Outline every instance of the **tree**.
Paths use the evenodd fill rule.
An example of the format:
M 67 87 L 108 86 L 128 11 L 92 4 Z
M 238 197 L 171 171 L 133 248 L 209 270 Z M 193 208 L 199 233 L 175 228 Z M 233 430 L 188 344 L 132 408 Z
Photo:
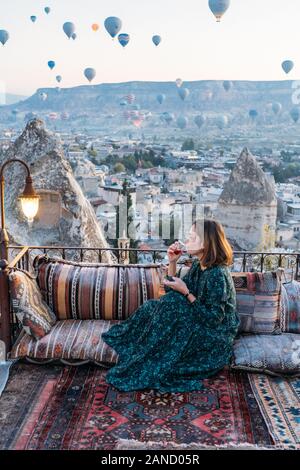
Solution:
M 88 155 L 91 157 L 96 157 L 98 155 L 97 151 L 92 148 L 88 150 Z
M 183 143 L 181 149 L 182 151 L 186 151 L 195 150 L 195 144 L 193 139 L 186 139 Z
M 125 172 L 126 168 L 125 167 L 122 163 L 119 162 L 115 164 L 114 167 L 114 172 L 117 173 Z

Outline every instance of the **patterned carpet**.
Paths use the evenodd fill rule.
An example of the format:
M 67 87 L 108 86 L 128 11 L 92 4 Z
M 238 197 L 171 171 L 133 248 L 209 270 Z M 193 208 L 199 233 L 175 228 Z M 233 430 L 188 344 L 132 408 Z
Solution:
M 41 366 L 16 362 L 11 368 L 9 381 L 0 399 L 0 449 L 54 449 L 75 450 L 98 449 L 109 450 L 118 448 L 118 443 L 127 440 L 143 442 L 167 442 L 184 445 L 197 442 L 208 446 L 237 445 L 246 443 L 267 447 L 277 445 L 297 445 L 299 440 L 299 391 L 300 379 L 289 382 L 271 378 L 263 381 L 260 375 L 249 377 L 245 373 L 224 371 L 213 378 L 205 380 L 205 390 L 187 393 L 161 394 L 156 391 L 150 390 L 131 392 L 120 392 L 105 382 L 106 369 L 91 365 L 77 367 L 46 365 Z M 266 422 L 266 413 L 275 413 L 280 401 L 280 423 L 275 415 Z M 288 401 L 290 393 L 294 397 L 292 402 Z M 272 393 L 272 400 L 267 398 L 267 393 Z M 294 410 L 287 406 L 291 403 Z M 286 404 L 282 401 L 285 396 Z

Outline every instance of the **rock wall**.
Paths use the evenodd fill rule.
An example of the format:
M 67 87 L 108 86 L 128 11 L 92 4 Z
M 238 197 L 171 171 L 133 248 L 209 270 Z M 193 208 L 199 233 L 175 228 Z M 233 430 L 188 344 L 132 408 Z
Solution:
M 1 164 L 8 159 L 19 158 L 29 165 L 33 180 L 34 187 L 36 191 L 40 189 L 57 191 L 61 194 L 62 214 L 57 227 L 41 228 L 34 221 L 31 227 L 23 216 L 17 197 L 24 191 L 26 171 L 22 164 L 16 163 L 7 166 L 4 171 L 5 183 L 6 226 L 11 239 L 17 244 L 24 245 L 78 246 L 103 248 L 108 247 L 102 229 L 97 220 L 93 208 L 84 195 L 74 176 L 72 169 L 64 154 L 61 143 L 57 140 L 57 136 L 45 129 L 43 121 L 35 119 L 28 123 L 24 131 L 9 148 L 2 158 Z M 116 258 L 109 252 L 103 252 L 103 262 L 116 262 Z M 85 259 L 98 261 L 98 257 L 91 252 L 87 252 Z
M 276 234 L 277 202 L 274 184 L 262 170 L 256 160 L 246 147 L 242 152 L 229 178 L 219 199 L 217 209 L 214 217 L 221 222 L 224 227 L 227 236 L 244 250 L 255 251 L 261 251 L 270 249 L 275 246 Z

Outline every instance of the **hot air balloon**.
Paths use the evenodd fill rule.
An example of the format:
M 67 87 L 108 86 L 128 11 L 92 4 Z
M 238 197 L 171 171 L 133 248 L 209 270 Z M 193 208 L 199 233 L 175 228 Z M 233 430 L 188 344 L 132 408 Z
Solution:
M 140 113 L 137 114 L 137 115 L 133 117 L 132 122 L 135 127 L 139 128 L 142 124 L 144 120 L 144 116 Z
M 294 107 L 290 112 L 290 115 L 295 123 L 297 123 L 299 119 L 300 115 L 300 111 L 298 107 Z
M 50 112 L 52 113 L 49 113 L 47 117 L 51 120 L 57 120 L 58 116 L 59 115 L 55 112 Z
M 158 95 L 157 96 L 157 100 L 160 105 L 165 101 L 166 97 L 164 94 L 160 94 Z
M 9 34 L 8 31 L 4 30 L 0 30 L 0 43 L 1 41 L 2 45 L 5 45 L 9 38 Z
M 124 111 L 123 116 L 125 120 L 129 120 L 131 118 L 131 114 L 130 111 Z
M 212 12 L 213 13 L 217 20 L 217 22 L 220 22 L 222 17 L 230 6 L 230 0 L 209 0 L 209 7 Z
M 92 68 L 87 68 L 84 70 L 84 74 L 85 76 L 88 80 L 90 82 L 95 78 L 96 74 L 96 70 Z
M 61 120 L 68 120 L 69 118 L 69 114 L 66 112 L 62 112 L 60 118 L 61 116 Z
M 210 101 L 213 97 L 213 92 L 210 90 L 205 90 L 202 94 L 202 99 L 206 101 Z
M 257 118 L 258 114 L 257 110 L 253 109 L 252 108 L 249 112 L 249 117 L 253 120 L 255 120 Z
M 130 94 L 126 96 L 125 95 L 125 100 L 126 100 L 128 104 L 132 104 L 135 100 L 135 96 L 134 94 Z
M 92 29 L 95 33 L 96 32 L 99 30 L 99 24 L 95 23 L 93 24 L 92 25 Z
M 63 30 L 69 39 L 72 37 L 75 32 L 75 30 L 76 28 L 74 23 L 70 22 L 65 22 L 63 25 Z
M 287 75 L 292 69 L 293 69 L 294 65 L 293 61 L 289 60 L 286 60 L 282 62 L 282 68 Z
M 77 34 L 75 33 L 72 34 L 72 38 L 74 41 L 77 37 Z
M 225 91 L 228 92 L 232 87 L 232 82 L 227 80 L 223 82 L 223 86 Z
M 227 126 L 229 121 L 227 116 L 226 115 L 222 115 L 217 117 L 216 123 L 219 129 L 222 129 Z
M 49 60 L 51 61 L 48 61 L 48 67 L 52 70 L 55 66 L 56 65 L 54 61 L 53 60 Z
M 161 43 L 162 39 L 159 35 L 154 35 L 152 38 L 152 42 L 156 45 L 154 46 L 158 46 Z
M 165 112 L 160 115 L 161 120 L 165 121 L 168 125 L 173 121 L 174 121 L 175 117 L 172 113 L 166 112 Z
M 36 22 L 37 18 L 37 16 L 32 15 L 31 17 L 30 15 L 30 19 L 34 24 Z
M 62 76 L 61 75 L 57 75 L 56 78 L 56 80 L 59 84 L 62 80 Z
M 277 102 L 276 102 L 272 104 L 272 109 L 275 115 L 279 114 L 282 109 L 282 107 L 281 103 Z
M 190 93 L 189 89 L 185 88 L 179 88 L 178 91 L 178 93 L 180 97 L 183 101 L 188 97 Z
M 203 126 L 206 120 L 204 116 L 202 115 L 197 115 L 194 120 L 195 123 L 199 129 Z
M 180 88 L 182 86 L 183 82 L 183 80 L 179 78 L 177 78 L 175 82 L 177 87 Z
M 49 14 L 51 10 L 51 8 L 49 7 L 45 7 L 44 10 L 46 14 Z
M 48 95 L 44 92 L 41 92 L 39 95 L 39 99 L 40 97 L 41 101 L 46 101 L 48 97 Z
M 119 32 L 121 29 L 122 25 L 122 21 L 117 17 L 108 17 L 107 19 L 106 17 L 104 24 L 105 28 L 112 38 L 116 37 L 116 36 Z
M 177 126 L 181 129 L 185 129 L 187 127 L 188 123 L 188 118 L 184 116 L 179 116 L 176 122 L 177 122 Z
M 124 47 L 129 43 L 130 39 L 130 38 L 129 34 L 125 33 L 121 33 L 123 34 L 119 34 L 118 39 L 119 43 Z

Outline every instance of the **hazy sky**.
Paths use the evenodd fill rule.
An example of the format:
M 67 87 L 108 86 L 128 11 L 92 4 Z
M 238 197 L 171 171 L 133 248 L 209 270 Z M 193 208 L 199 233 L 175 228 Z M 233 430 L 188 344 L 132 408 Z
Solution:
M 250 79 L 265 80 L 298 79 L 300 75 L 300 0 L 231 0 L 231 6 L 220 24 L 216 22 L 208 7 L 208 0 L 4 0 L 0 0 L 0 29 L 7 29 L 10 33 L 10 39 L 4 47 L 0 44 L 0 79 L 9 93 L 30 94 L 40 87 L 57 86 L 55 75 L 63 75 L 62 87 L 69 87 L 88 83 L 82 74 L 85 67 L 95 67 L 98 75 L 93 83 L 116 82 L 135 80 L 172 81 L 179 77 L 185 80 L 218 79 Z M 104 29 L 103 23 L 106 16 L 119 16 L 123 22 L 122 32 L 131 34 L 131 42 L 124 50 L 117 40 L 113 41 Z M 62 30 L 64 21 L 73 21 L 77 27 L 77 40 L 68 40 Z M 286 58 L 294 60 L 295 68 L 287 77 L 281 69 L 281 62 Z M 153 34 L 162 35 L 162 44 L 156 48 L 151 40 Z M 56 60 L 56 68 L 51 72 L 47 65 L 48 60 Z M 100 23 L 100 29 L 96 34 L 90 29 L 93 22 Z M 43 10 L 45 6 L 51 7 L 51 13 L 47 16 Z M 34 25 L 30 20 L 31 14 L 39 17 Z

